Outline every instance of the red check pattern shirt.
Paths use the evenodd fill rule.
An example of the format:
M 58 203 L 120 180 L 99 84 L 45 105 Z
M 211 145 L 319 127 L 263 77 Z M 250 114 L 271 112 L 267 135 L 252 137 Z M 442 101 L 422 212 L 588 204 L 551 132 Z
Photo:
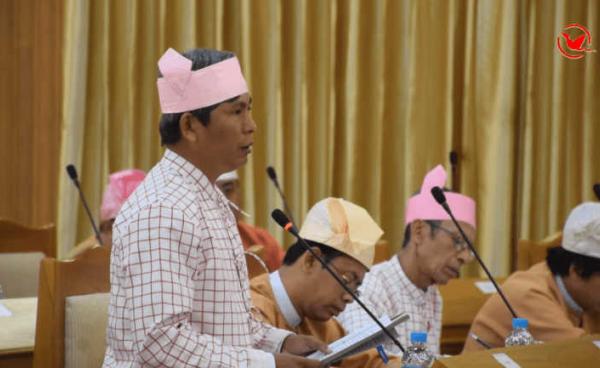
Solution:
M 405 348 L 410 346 L 410 333 L 414 331 L 428 332 L 427 346 L 430 351 L 438 356 L 440 344 L 442 309 L 442 298 L 437 286 L 433 285 L 423 290 L 414 285 L 403 271 L 397 256 L 393 256 L 390 260 L 373 266 L 366 275 L 360 288 L 361 294 L 360 299 L 379 318 L 386 314 L 391 318 L 406 311 L 411 319 L 396 326 L 399 341 Z M 374 323 L 356 302 L 352 302 L 337 318 L 347 332 L 353 332 L 365 325 Z M 400 355 L 401 351 L 391 342 L 385 346 L 390 353 Z
M 174 152 L 167 150 L 162 159 L 152 170 L 124 205 L 116 219 L 113 229 L 113 243 L 110 268 L 111 290 L 106 352 L 103 367 L 275 367 L 274 358 L 270 352 L 278 352 L 289 332 L 273 328 L 258 321 L 252 314 L 246 263 L 235 219 L 224 197 L 199 169 Z

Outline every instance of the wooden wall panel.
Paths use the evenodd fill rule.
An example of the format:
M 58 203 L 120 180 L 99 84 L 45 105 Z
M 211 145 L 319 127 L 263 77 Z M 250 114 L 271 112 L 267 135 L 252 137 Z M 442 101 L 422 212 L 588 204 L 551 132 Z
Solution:
M 0 217 L 9 219 L 33 226 L 37 226 L 56 221 L 56 212 L 59 168 L 61 116 L 63 18 L 64 0 L 0 0 L 0 100 Z

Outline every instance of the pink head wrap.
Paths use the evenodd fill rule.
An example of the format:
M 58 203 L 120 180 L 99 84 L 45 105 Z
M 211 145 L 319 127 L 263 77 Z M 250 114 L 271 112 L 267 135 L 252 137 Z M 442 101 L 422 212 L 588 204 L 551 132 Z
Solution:
M 213 105 L 248 92 L 246 82 L 242 74 L 238 59 L 234 57 L 195 71 L 192 70 L 192 61 L 177 52 L 170 47 L 158 61 L 159 69 L 163 77 L 157 79 L 157 84 L 161 109 L 162 113 L 181 113 Z
M 446 172 L 442 166 L 438 165 L 425 176 L 419 194 L 410 198 L 406 207 L 405 218 L 405 224 L 408 224 L 417 219 L 426 220 L 449 220 L 450 218 L 441 206 L 436 202 L 431 193 L 431 189 L 436 186 L 443 188 L 446 182 Z M 476 228 L 476 218 L 475 201 L 469 197 L 457 193 L 445 192 L 446 199 L 449 206 L 457 220 L 467 223 Z
M 112 219 L 116 217 L 121 207 L 132 193 L 143 180 L 145 178 L 145 174 L 143 171 L 135 169 L 129 169 L 116 172 L 110 175 L 108 184 L 104 193 L 100 213 L 100 220 L 104 221 Z

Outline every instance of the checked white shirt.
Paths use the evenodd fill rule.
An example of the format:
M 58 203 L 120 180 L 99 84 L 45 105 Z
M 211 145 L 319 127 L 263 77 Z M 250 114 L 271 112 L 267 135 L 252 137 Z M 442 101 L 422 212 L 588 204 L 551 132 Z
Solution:
M 234 218 L 224 197 L 198 168 L 168 149 L 161 160 L 148 174 L 146 178 L 123 206 L 114 224 L 110 272 L 111 288 L 105 367 L 275 367 L 273 352 L 278 352 L 285 338 L 290 332 L 276 329 L 256 320 L 252 313 L 246 264 L 242 245 Z
M 403 312 L 409 313 L 410 319 L 396 327 L 400 343 L 405 347 L 410 346 L 410 333 L 414 331 L 422 331 L 428 333 L 427 346 L 432 353 L 439 355 L 442 309 L 442 298 L 436 285 L 431 286 L 425 291 L 414 285 L 403 271 L 397 256 L 395 256 L 387 261 L 376 265 L 366 274 L 360 289 L 361 294 L 360 299 L 379 318 L 386 314 L 391 318 Z M 353 332 L 365 325 L 374 323 L 356 302 L 353 302 L 336 318 L 349 333 Z M 400 355 L 401 351 L 392 343 L 386 345 L 386 350 L 393 354 Z

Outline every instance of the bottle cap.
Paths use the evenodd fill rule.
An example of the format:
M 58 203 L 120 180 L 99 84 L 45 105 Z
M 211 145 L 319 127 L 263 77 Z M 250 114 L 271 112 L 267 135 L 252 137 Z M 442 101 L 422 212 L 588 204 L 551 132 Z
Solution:
M 528 329 L 528 320 L 525 318 L 513 318 L 512 323 L 512 325 L 513 329 L 522 328 L 526 329 L 527 327 Z
M 411 333 L 410 338 L 412 343 L 425 343 L 427 340 L 427 334 L 426 332 L 416 331 Z

